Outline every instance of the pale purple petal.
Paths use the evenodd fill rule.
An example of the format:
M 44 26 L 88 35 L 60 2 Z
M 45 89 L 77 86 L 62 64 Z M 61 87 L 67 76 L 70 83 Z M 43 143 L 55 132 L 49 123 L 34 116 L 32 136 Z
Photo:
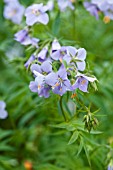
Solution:
M 98 11 L 99 11 L 98 7 L 96 3 L 95 4 L 93 3 L 88 2 L 84 2 L 84 6 L 89 13 L 90 11 L 90 14 L 96 17 L 97 20 L 99 18 Z
M 23 43 L 23 42 L 26 38 L 28 35 L 28 30 L 24 30 L 26 29 L 22 30 L 21 30 L 14 35 L 16 41 L 21 42 L 19 43 Z
M 31 81 L 29 85 L 30 90 L 33 92 L 38 92 L 38 85 L 35 81 Z
M 77 89 L 78 87 L 79 89 L 79 83 L 77 78 L 76 82 L 72 85 L 73 90 Z
M 68 64 L 69 64 L 72 58 L 68 55 L 66 55 L 63 57 L 63 61 L 64 59 L 67 63 Z
M 45 25 L 49 22 L 49 19 L 48 14 L 44 13 L 38 16 L 38 22 L 39 22 Z
M 37 47 L 38 49 L 38 45 L 39 39 L 33 37 L 32 39 L 31 37 L 31 43 L 32 45 Z
M 58 76 L 64 80 L 67 79 L 67 73 L 65 68 L 63 64 L 58 71 Z
M 77 50 L 78 55 L 77 53 L 77 58 L 81 60 L 85 60 L 86 56 L 86 50 L 83 48 L 81 48 Z
M 68 49 L 68 53 L 72 55 L 71 56 L 75 57 L 76 53 L 77 53 L 77 49 L 75 47 L 69 46 L 66 48 Z
M 32 72 L 36 71 L 40 73 L 43 72 L 41 70 L 41 66 L 38 64 L 32 64 L 30 68 L 31 72 L 34 73 Z
M 35 81 L 38 85 L 39 86 L 40 86 L 44 85 L 45 81 L 45 76 L 39 73 L 34 70 L 33 72 L 36 76 Z
M 60 50 L 56 51 L 51 54 L 51 58 L 55 60 L 59 60 L 60 58 L 60 51 L 58 51 Z
M 0 101 L 0 110 L 3 109 L 1 110 L 5 109 L 6 105 L 7 104 L 3 101 Z
M 49 0 L 46 6 L 46 11 L 49 10 L 47 11 L 52 11 L 54 7 L 54 2 L 51 0 Z
M 3 12 L 4 17 L 10 20 L 16 24 L 20 24 L 24 13 L 25 8 L 23 7 L 25 6 L 20 5 L 18 1 L 17 3 L 16 1 L 12 3 L 7 3 L 4 8 L 4 14 Z
M 52 72 L 52 66 L 50 62 L 48 61 L 46 61 L 42 63 L 41 68 L 42 72 L 44 72 L 48 73 Z
M 88 85 L 88 80 L 84 78 L 79 78 L 80 83 L 79 84 L 79 89 L 84 92 L 89 92 L 87 91 Z
M 35 56 L 33 55 L 31 55 L 27 62 L 23 65 L 27 68 L 28 68 L 31 63 L 35 60 Z
M 95 77 L 90 77 L 85 75 L 78 72 L 76 76 L 77 77 L 82 77 L 86 79 L 91 82 L 93 82 L 97 80 Z
M 68 88 L 64 85 L 61 86 L 60 84 L 60 86 L 56 86 L 53 90 L 53 91 L 55 94 L 59 94 L 61 96 L 66 93 L 67 89 Z
M 44 47 L 39 53 L 38 56 L 39 62 L 40 60 L 43 61 L 47 58 L 46 57 L 48 50 L 48 48 Z
M 67 7 L 72 8 L 70 9 L 74 10 L 74 6 L 73 6 L 71 1 L 69 0 L 58 0 L 58 5 L 61 11 L 65 11 Z
M 26 19 L 26 24 L 30 26 L 31 26 L 37 22 L 38 22 L 38 20 L 37 16 L 33 15 L 28 15 Z
M 61 46 L 56 38 L 52 43 L 52 52 L 53 52 L 60 49 L 61 47 Z
M 85 70 L 86 65 L 85 61 L 79 61 L 81 62 L 76 62 L 78 70 L 83 71 Z
M 57 82 L 58 81 L 58 77 L 57 73 L 52 72 L 46 76 L 45 80 L 46 84 L 51 85 L 49 86 L 54 86 Z
M 69 90 L 73 91 L 72 84 L 71 86 L 70 79 L 69 81 L 68 79 L 64 81 L 64 85 L 66 86 L 67 90 Z
M 37 94 L 41 97 L 49 98 L 48 97 L 50 96 L 49 91 L 50 91 L 50 87 L 48 86 L 46 87 L 41 88 L 40 92 Z
M 0 109 L 0 119 L 6 119 L 8 115 L 8 112 L 5 110 Z

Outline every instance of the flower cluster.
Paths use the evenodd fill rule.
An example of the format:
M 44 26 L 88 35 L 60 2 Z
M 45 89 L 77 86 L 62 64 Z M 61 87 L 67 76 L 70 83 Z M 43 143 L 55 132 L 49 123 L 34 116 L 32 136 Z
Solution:
M 5 110 L 6 104 L 4 101 L 0 101 L 0 119 L 5 119 L 8 115 L 7 111 Z
M 35 81 L 31 81 L 29 87 L 32 92 L 39 93 L 37 94 L 41 97 L 49 98 L 51 90 L 52 92 L 61 96 L 67 92 L 67 91 L 71 91 L 73 92 L 77 89 L 78 89 L 84 92 L 88 92 L 88 86 L 89 82 L 93 82 L 97 79 L 94 77 L 90 77 L 88 74 L 84 73 L 86 66 L 86 61 L 85 63 L 86 55 L 86 50 L 83 48 L 76 49 L 75 47 L 71 46 L 61 46 L 57 39 L 52 40 L 40 47 L 38 43 L 40 40 L 31 36 L 30 33 L 30 29 L 32 29 L 28 26 L 31 26 L 37 23 L 40 24 L 46 25 L 49 21 L 49 17 L 47 13 L 47 11 L 52 9 L 52 4 L 50 0 L 47 4 L 48 5 L 43 5 L 43 3 L 38 4 L 34 4 L 28 7 L 25 11 L 26 21 L 27 27 L 24 29 L 18 32 L 13 36 L 15 36 L 15 40 L 26 46 L 29 45 L 34 46 L 37 50 L 33 53 L 25 64 L 25 67 L 30 69 L 34 76 Z M 58 1 L 58 5 L 63 7 L 66 6 L 60 10 L 64 11 L 67 6 L 69 6 L 73 9 L 72 3 L 70 0 L 66 0 L 64 4 L 62 6 L 63 0 L 62 1 Z
M 23 8 L 25 7 L 21 5 L 18 0 L 4 0 L 5 4 L 6 2 L 4 9 L 4 14 L 3 14 L 6 19 L 10 20 L 14 23 L 16 24 L 20 24 L 21 23 L 25 8 Z
M 30 83 L 29 87 L 32 92 L 37 92 L 40 97 L 44 96 L 42 97 L 48 98 L 50 94 L 50 91 L 61 96 L 67 92 L 67 91 L 71 91 L 73 92 L 77 89 L 78 89 L 84 92 L 88 92 L 88 86 L 89 82 L 93 82 L 97 79 L 95 77 L 91 77 L 86 75 L 87 74 L 82 74 L 85 69 L 86 65 L 85 61 L 86 57 L 86 50 L 83 48 L 76 49 L 75 47 L 69 46 L 61 46 L 57 40 L 56 39 L 50 44 L 50 48 L 49 49 L 47 45 L 41 49 L 39 53 L 35 55 L 34 53 L 25 64 L 26 67 L 30 66 L 30 69 L 34 76 L 35 80 L 30 82 Z
M 108 18 L 104 18 L 108 20 L 109 19 L 113 20 L 113 1 L 111 0 L 91 0 L 91 2 L 84 2 L 84 5 L 87 10 L 88 11 L 97 18 L 96 19 L 100 18 L 99 17 L 98 15 L 99 13 L 100 10 L 105 16 L 106 17 Z

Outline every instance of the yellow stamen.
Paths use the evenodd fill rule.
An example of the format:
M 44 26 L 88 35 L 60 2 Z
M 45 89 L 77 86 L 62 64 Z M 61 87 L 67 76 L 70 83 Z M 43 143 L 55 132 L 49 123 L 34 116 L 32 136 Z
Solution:
M 59 85 L 58 81 L 55 85 L 57 88 Z
M 15 9 L 9 13 L 10 17 L 13 17 L 17 12 L 17 10 Z
M 110 17 L 109 16 L 105 16 L 103 19 L 103 21 L 106 25 L 107 24 L 110 22 Z
M 32 9 L 32 14 L 34 14 L 38 16 L 39 14 L 40 16 L 40 12 L 36 9 Z
M 42 88 L 40 87 L 42 86 L 38 85 L 38 89 Z
M 81 83 L 83 86 L 86 82 L 86 80 L 82 80 Z
M 74 92 L 71 96 L 72 99 L 76 97 L 78 95 L 75 93 Z
M 63 59 L 62 61 L 62 58 L 59 59 L 62 64 Z

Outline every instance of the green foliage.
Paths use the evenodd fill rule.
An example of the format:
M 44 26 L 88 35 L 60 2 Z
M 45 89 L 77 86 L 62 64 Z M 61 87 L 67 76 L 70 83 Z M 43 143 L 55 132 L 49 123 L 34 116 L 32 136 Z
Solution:
M 32 162 L 34 170 L 93 170 L 97 169 L 102 170 L 106 169 L 109 162 L 112 162 L 113 158 L 113 136 L 112 132 L 113 126 L 113 106 L 112 102 L 113 96 L 113 48 L 112 49 L 113 41 L 113 35 L 112 33 L 113 21 L 105 25 L 102 19 L 98 21 L 85 10 L 78 1 L 75 11 L 67 10 L 66 13 L 59 13 L 58 8 L 56 13 L 52 12 L 50 13 L 51 20 L 47 26 L 37 25 L 33 27 L 36 37 L 40 38 L 43 47 L 42 40 L 51 43 L 54 36 L 59 39 L 60 43 L 66 45 L 72 45 L 86 48 L 88 52 L 88 63 L 99 81 L 98 87 L 98 91 L 94 92 L 89 89 L 89 93 L 84 95 L 77 92 L 77 96 L 73 100 L 73 102 L 70 106 L 70 101 L 72 102 L 71 96 L 67 93 L 62 100 L 64 113 L 66 117 L 66 122 L 64 122 L 61 109 L 58 102 L 59 100 L 58 96 L 52 96 L 48 99 L 40 98 L 35 94 L 31 93 L 28 86 L 30 81 L 32 78 L 23 66 L 25 61 L 29 58 L 32 48 L 26 49 L 26 57 L 22 48 L 22 55 L 11 60 L 6 57 L 6 51 L 10 50 L 15 45 L 15 41 L 13 41 L 13 35 L 16 31 L 21 29 L 21 26 L 15 26 L 11 23 L 2 17 L 3 7 L 3 2 L 0 1 L 0 26 L 0 45 L 0 99 L 5 101 L 7 104 L 7 108 L 9 115 L 6 120 L 0 120 L 0 170 L 25 170 L 24 163 L 27 160 Z M 81 102 L 86 104 L 87 108 L 91 102 L 91 111 L 100 121 L 99 125 L 95 131 L 90 129 L 90 134 L 84 127 L 83 117 L 88 113 L 83 111 L 83 107 L 77 98 L 81 100 Z M 28 1 L 26 0 L 20 2 L 26 6 L 35 2 L 32 0 Z M 94 112 L 99 108 L 98 113 Z M 43 1 L 35 1 L 36 3 Z M 67 98 L 71 98 L 68 101 Z

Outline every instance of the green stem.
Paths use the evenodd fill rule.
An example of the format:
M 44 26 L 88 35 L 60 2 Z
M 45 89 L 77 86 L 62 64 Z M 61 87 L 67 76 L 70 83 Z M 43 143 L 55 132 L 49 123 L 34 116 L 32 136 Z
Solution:
M 62 101 L 63 98 L 61 96 L 59 102 L 61 111 L 65 121 L 67 121 L 63 108 Z

